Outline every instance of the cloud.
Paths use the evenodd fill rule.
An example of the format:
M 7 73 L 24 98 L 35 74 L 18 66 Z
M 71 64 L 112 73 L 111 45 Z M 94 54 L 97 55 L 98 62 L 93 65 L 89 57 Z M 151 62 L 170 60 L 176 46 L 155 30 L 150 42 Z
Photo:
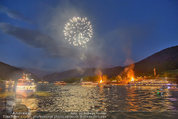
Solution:
M 13 19 L 14 19 L 27 22 L 30 23 L 32 23 L 30 20 L 23 15 L 15 11 L 11 10 L 8 8 L 4 6 L 0 5 L 0 12 L 5 14 L 9 17 Z
M 76 50 L 68 47 L 66 45 L 59 41 L 58 42 L 47 35 L 44 34 L 38 31 L 34 30 L 32 30 L 24 28 L 17 27 L 6 23 L 0 23 L 0 27 L 1 31 L 2 31 L 7 34 L 15 37 L 27 44 L 35 48 L 42 48 L 46 50 L 49 54 L 50 56 L 61 57 L 72 57 L 77 56 Z
M 63 29 L 64 25 L 68 20 L 70 18 L 74 16 L 76 16 L 87 17 L 87 13 L 86 15 L 83 10 L 81 10 L 69 2 L 64 2 L 63 5 L 59 5 L 56 7 L 51 8 L 47 5 L 44 9 L 46 10 L 39 14 L 39 19 L 38 17 L 39 23 L 37 20 L 38 30 L 33 30 L 25 28 L 14 26 L 10 24 L 4 23 L 0 23 L 0 30 L 7 34 L 15 37 L 19 40 L 20 40 L 29 45 L 36 48 L 40 48 L 44 49 L 49 56 L 49 58 L 54 57 L 58 59 L 60 61 L 56 61 L 55 67 L 69 67 L 67 68 L 74 67 L 101 67 L 104 63 L 102 60 L 102 53 L 100 50 L 101 46 L 94 41 L 95 39 L 91 39 L 93 40 L 89 43 L 87 48 L 79 48 L 72 46 L 66 41 L 64 40 Z M 10 14 L 9 17 L 16 19 L 23 20 L 20 18 L 18 18 L 22 15 L 16 15 L 14 16 Z M 8 12 L 13 13 L 7 9 L 3 7 L 1 7 L 1 12 L 10 13 Z M 104 60 L 106 61 L 106 57 Z
M 45 34 L 38 31 L 25 28 L 18 27 L 7 23 L 0 23 L 0 30 L 5 33 L 7 34 L 15 37 L 26 44 L 35 48 L 40 48 L 44 49 L 45 52 L 46 50 L 47 57 L 51 58 L 55 58 L 59 59 L 59 62 L 56 62 L 56 66 L 60 65 L 59 67 L 63 66 L 64 67 L 74 67 L 72 68 L 79 67 L 89 67 L 100 66 L 104 64 L 102 61 L 102 54 L 98 51 L 97 46 L 96 44 L 91 46 L 86 49 L 78 48 L 70 46 L 68 45 L 70 44 L 66 44 L 59 39 L 55 39 Z M 62 61 L 62 65 L 61 63 Z

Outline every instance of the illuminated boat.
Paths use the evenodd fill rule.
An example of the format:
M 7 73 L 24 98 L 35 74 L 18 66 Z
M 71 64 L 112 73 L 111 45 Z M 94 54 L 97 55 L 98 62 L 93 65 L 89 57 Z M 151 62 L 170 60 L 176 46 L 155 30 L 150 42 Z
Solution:
M 81 85 L 85 87 L 93 87 L 94 85 L 94 87 L 98 85 L 98 83 L 86 81 L 85 82 L 81 82 Z
M 15 81 L 9 80 L 7 81 L 5 81 L 5 87 L 6 89 L 11 88 L 13 88 L 15 83 Z
M 62 81 L 57 81 L 53 84 L 58 85 L 66 85 L 66 82 Z
M 168 86 L 167 88 L 171 91 L 178 91 L 178 87 L 176 86 L 171 86 L 173 87 Z
M 46 85 L 50 83 L 47 81 L 39 81 L 38 84 L 46 84 Z
M 31 79 L 26 75 L 28 74 L 23 74 L 23 75 L 21 79 L 18 79 L 16 87 L 16 95 L 18 96 L 27 97 L 32 95 L 36 90 L 36 86 L 33 79 Z

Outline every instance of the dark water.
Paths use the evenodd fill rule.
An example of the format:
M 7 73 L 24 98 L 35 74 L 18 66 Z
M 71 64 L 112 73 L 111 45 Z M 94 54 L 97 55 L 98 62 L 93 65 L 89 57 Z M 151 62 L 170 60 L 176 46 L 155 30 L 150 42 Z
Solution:
M 153 118 L 157 119 L 158 118 L 162 119 L 167 118 L 176 118 L 178 111 L 178 92 L 174 91 L 170 91 L 169 89 L 165 88 L 163 90 L 164 94 L 157 93 L 156 90 L 162 86 L 113 86 L 105 88 L 106 87 L 100 86 L 101 87 L 96 86 L 84 87 L 79 85 L 75 85 L 57 86 L 50 85 L 40 89 L 41 90 L 45 90 L 51 93 L 51 96 L 43 97 L 39 97 L 23 98 L 19 99 L 11 97 L 6 99 L 1 98 L 1 109 L 4 109 L 4 102 L 6 102 L 6 111 L 11 111 L 12 107 L 17 101 L 25 105 L 29 108 L 33 115 L 53 115 L 58 114 L 62 112 L 92 112 L 99 113 L 100 117 L 97 118 L 116 118 L 116 119 L 120 118 L 124 119 L 125 118 L 134 118 L 138 119 L 147 118 Z

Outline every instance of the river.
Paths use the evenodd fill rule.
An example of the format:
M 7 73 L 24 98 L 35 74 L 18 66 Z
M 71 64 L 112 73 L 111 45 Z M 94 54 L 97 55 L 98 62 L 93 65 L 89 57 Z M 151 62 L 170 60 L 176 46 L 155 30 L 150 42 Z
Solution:
M 1 97 L 1 105 L 0 110 L 6 108 L 6 112 L 7 111 L 11 112 L 12 105 L 18 100 L 29 108 L 32 115 L 56 115 L 60 113 L 62 116 L 61 112 L 68 113 L 75 112 L 71 114 L 80 113 L 94 112 L 88 115 L 100 115 L 96 118 L 111 118 L 116 119 L 123 118 L 121 119 L 128 118 L 134 118 L 136 119 L 149 118 L 153 117 L 162 119 L 163 118 L 176 118 L 178 111 L 178 91 L 171 91 L 167 88 L 164 88 L 162 94 L 156 91 L 163 87 L 161 86 L 113 86 L 109 87 L 97 86 L 82 86 L 77 84 L 75 85 L 69 85 L 61 86 L 47 85 L 37 90 L 46 91 L 50 93 L 50 96 L 37 97 L 33 97 L 17 99 L 13 97 L 9 97 L 5 99 Z M 62 117 L 57 117 L 60 118 Z

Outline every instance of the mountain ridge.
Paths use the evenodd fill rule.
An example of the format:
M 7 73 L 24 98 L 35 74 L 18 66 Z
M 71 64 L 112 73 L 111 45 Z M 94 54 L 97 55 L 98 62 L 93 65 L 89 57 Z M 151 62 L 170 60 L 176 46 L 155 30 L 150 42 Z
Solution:
M 153 74 L 153 69 L 156 68 L 158 73 L 168 70 L 178 69 L 178 45 L 172 47 L 166 48 L 147 57 L 133 64 L 135 65 L 134 70 L 134 71 L 136 75 L 151 74 Z M 96 75 L 96 70 L 99 70 L 96 68 L 89 69 L 89 67 L 86 71 L 86 69 L 83 69 L 83 73 L 79 74 L 81 73 L 75 69 L 66 71 L 64 72 L 53 73 L 45 76 L 44 79 L 44 80 L 53 81 L 60 80 L 64 80 L 68 78 L 81 78 L 85 76 L 91 76 Z M 118 66 L 109 68 L 103 69 L 101 69 L 101 72 L 109 77 L 113 77 L 116 76 L 122 72 L 126 66 Z
M 12 66 L 3 62 L 0 62 L 0 80 L 16 80 L 21 77 L 21 76 L 23 73 L 27 73 L 31 74 L 31 77 L 35 79 L 37 80 L 35 81 L 39 80 L 39 77 L 38 77 L 32 73 L 24 69 L 18 67 Z
M 151 74 L 153 74 L 153 70 L 155 67 L 158 73 L 170 70 L 178 69 L 178 45 L 176 46 L 170 47 L 162 50 L 151 55 L 135 63 L 134 71 L 136 75 Z M 43 80 L 52 81 L 57 81 L 64 80 L 70 78 L 81 78 L 87 76 L 95 76 L 99 70 L 104 74 L 108 76 L 109 77 L 114 77 L 121 73 L 124 69 L 124 68 L 128 66 L 115 66 L 115 67 L 99 69 L 97 68 L 89 68 L 77 69 L 73 69 L 62 72 L 57 72 L 48 74 L 43 77 Z M 29 71 L 25 69 L 16 67 L 2 62 L 0 62 L 0 80 L 5 80 L 13 78 L 18 76 L 23 73 L 21 72 L 26 72 L 31 73 L 34 77 L 38 77 Z

